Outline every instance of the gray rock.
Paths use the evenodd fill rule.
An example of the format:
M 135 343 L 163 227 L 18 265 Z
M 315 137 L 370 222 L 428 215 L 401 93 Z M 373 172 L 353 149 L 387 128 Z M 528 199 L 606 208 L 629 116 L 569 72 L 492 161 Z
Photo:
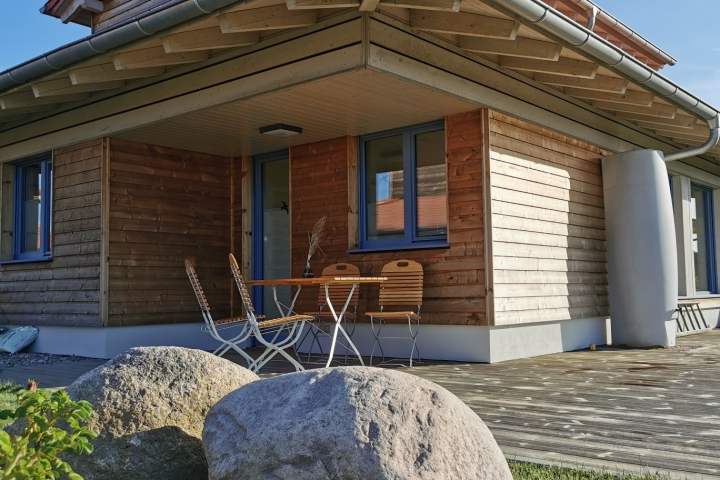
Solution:
M 208 462 L 210 480 L 271 479 L 306 480 L 335 479 L 453 479 L 513 480 L 507 464 L 492 435 L 480 418 L 452 393 L 429 381 L 398 371 L 359 367 L 339 367 L 294 373 L 248 384 L 224 397 L 208 412 L 203 432 L 203 445 Z
M 217 401 L 230 392 L 258 379 L 254 373 L 229 361 L 203 351 L 173 347 L 141 347 L 128 350 L 76 380 L 66 391 L 73 400 L 87 400 L 93 407 L 94 413 L 89 426 L 100 434 L 93 442 L 95 450 L 91 455 L 68 455 L 64 457 L 85 480 L 141 479 L 156 480 L 194 480 L 207 478 L 207 466 L 202 447 L 201 436 L 205 415 Z

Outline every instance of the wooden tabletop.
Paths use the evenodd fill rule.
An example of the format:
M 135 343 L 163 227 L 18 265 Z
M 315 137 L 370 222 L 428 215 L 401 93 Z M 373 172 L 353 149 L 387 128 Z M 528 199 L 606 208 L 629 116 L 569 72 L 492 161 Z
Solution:
M 249 281 L 245 282 L 247 286 L 306 286 L 332 284 L 332 285 L 343 284 L 358 284 L 381 283 L 387 280 L 387 277 L 371 277 L 365 276 L 363 277 L 324 277 L 302 278 L 277 279 L 257 280 Z

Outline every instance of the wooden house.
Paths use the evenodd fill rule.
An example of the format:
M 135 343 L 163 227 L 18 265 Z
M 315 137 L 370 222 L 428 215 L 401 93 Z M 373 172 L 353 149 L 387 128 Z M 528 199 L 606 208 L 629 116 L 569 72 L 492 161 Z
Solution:
M 419 261 L 426 271 L 419 347 L 426 358 L 493 362 L 605 344 L 625 313 L 612 314 L 609 278 L 626 266 L 607 267 L 611 245 L 603 180 L 603 160 L 619 153 L 641 151 L 675 152 L 702 144 L 715 132 L 717 112 L 657 73 L 676 60 L 587 0 L 48 0 L 43 13 L 91 27 L 90 36 L 0 73 L 0 226 L 0 320 L 7 325 L 38 325 L 41 331 L 35 350 L 107 358 L 130 346 L 164 344 L 212 348 L 211 337 L 200 332 L 201 315 L 183 267 L 185 258 L 193 259 L 216 317 L 240 314 L 240 302 L 232 283 L 226 255 L 233 251 L 249 279 L 299 276 L 304 268 L 308 232 L 320 217 L 328 216 L 328 233 L 311 265 L 315 272 L 336 261 L 357 264 L 363 274 L 378 274 L 384 263 L 400 257 Z M 675 222 L 660 233 L 678 250 L 662 276 L 641 281 L 674 282 L 682 299 L 697 298 L 713 327 L 717 324 L 719 303 L 715 218 L 720 193 L 720 149 L 712 145 L 667 163 L 666 194 L 672 193 Z M 366 353 L 373 342 L 362 312 L 377 306 L 377 287 L 362 289 L 356 338 Z M 298 310 L 314 308 L 318 292 L 303 291 Z M 272 315 L 268 292 L 257 292 L 258 307 Z

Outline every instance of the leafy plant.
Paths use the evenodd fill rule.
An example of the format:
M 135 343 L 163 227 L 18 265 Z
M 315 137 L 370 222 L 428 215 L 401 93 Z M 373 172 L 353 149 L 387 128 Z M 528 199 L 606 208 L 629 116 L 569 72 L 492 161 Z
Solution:
M 36 391 L 22 391 L 18 393 L 19 406 L 13 410 L 0 410 L 0 420 L 16 421 L 11 428 L 12 434 L 0 429 L 0 480 L 24 480 L 57 479 L 61 473 L 65 473 L 71 480 L 82 480 L 81 476 L 75 473 L 67 462 L 57 456 L 65 451 L 76 454 L 90 453 L 94 450 L 89 440 L 96 438 L 97 434 L 85 426 L 92 413 L 91 405 L 85 401 L 74 402 L 63 389 L 51 393 L 45 389 Z M 59 421 L 64 428 L 57 427 Z

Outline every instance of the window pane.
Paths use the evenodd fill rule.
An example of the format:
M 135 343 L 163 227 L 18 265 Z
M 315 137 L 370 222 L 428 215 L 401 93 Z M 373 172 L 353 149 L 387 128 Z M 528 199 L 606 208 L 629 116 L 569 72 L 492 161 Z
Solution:
M 416 155 L 417 229 L 416 236 L 421 237 L 447 235 L 446 165 L 445 160 L 445 138 L 444 130 L 416 135 Z
M 708 225 L 706 217 L 706 203 L 709 199 L 709 193 L 699 189 L 691 188 L 692 233 L 692 240 L 696 291 L 706 292 L 709 291 L 708 273 L 708 262 L 713 260 L 708 255 L 707 241 L 708 235 L 707 229 Z
M 290 200 L 289 183 L 289 159 L 274 160 L 261 163 L 262 172 L 263 224 L 263 264 L 262 279 L 290 278 L 290 230 L 289 207 Z M 269 319 L 281 317 L 282 313 L 278 311 L 271 287 L 262 287 L 263 312 Z M 290 286 L 278 286 L 277 290 L 278 300 L 285 305 L 290 305 Z
M 380 139 L 365 141 L 365 191 L 367 219 L 367 240 L 403 239 L 404 235 L 404 193 L 403 170 L 403 135 L 398 135 Z
M 22 205 L 23 214 L 22 218 L 21 253 L 31 253 L 40 251 L 41 236 L 41 188 L 42 182 L 40 165 L 33 165 L 23 168 Z

